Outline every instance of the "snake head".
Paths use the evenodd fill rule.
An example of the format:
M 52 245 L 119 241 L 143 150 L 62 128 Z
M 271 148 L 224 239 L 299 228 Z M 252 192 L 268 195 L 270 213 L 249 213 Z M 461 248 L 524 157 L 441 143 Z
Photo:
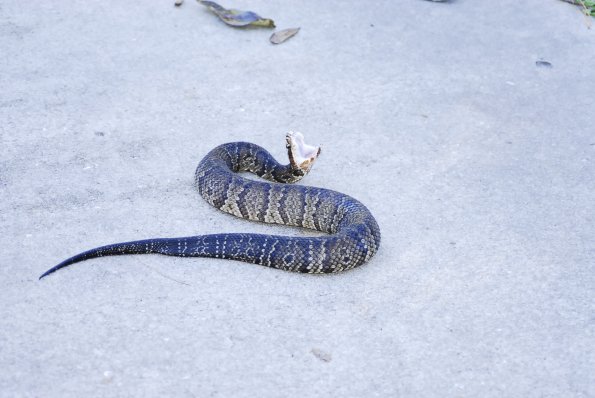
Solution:
M 304 136 L 298 132 L 288 132 L 286 136 L 286 145 L 290 162 L 291 168 L 297 171 L 301 171 L 304 175 L 309 172 L 314 162 L 320 154 L 321 147 L 309 145 L 304 142 Z

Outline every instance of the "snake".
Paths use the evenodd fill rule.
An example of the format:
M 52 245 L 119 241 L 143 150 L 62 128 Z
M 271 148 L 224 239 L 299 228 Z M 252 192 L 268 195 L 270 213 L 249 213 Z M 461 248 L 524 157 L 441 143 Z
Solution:
M 306 144 L 302 133 L 288 132 L 285 139 L 290 164 L 282 165 L 261 146 L 247 142 L 233 142 L 220 145 L 211 150 L 200 162 L 196 170 L 194 182 L 201 196 L 211 205 L 222 211 L 247 220 L 305 228 L 319 232 L 318 236 L 289 236 L 248 233 L 223 233 L 173 238 L 156 238 L 117 243 L 90 249 L 65 260 L 43 273 L 39 279 L 72 264 L 98 257 L 131 254 L 157 254 L 185 257 L 203 257 L 236 260 L 288 271 L 312 274 L 336 273 L 352 269 L 365 263 L 372 258 L 379 248 L 381 238 L 378 223 L 366 206 L 351 196 L 328 189 L 296 184 L 291 184 L 302 179 L 311 169 L 321 151 L 320 147 Z M 242 172 L 252 173 L 267 181 L 262 181 L 243 177 Z

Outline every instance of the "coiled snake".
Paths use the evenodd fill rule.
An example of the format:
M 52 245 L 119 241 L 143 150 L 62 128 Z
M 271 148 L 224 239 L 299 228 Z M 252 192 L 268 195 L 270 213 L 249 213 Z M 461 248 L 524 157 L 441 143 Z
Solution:
M 308 173 L 320 152 L 320 148 L 305 144 L 301 133 L 289 133 L 285 136 L 290 163 L 282 166 L 262 147 L 247 142 L 237 142 L 220 145 L 207 154 L 199 164 L 195 176 L 195 182 L 201 195 L 208 203 L 225 212 L 250 220 L 308 228 L 327 233 L 317 237 L 304 237 L 238 233 L 227 233 L 177 238 L 159 238 L 112 244 L 92 249 L 69 258 L 45 272 L 40 279 L 68 265 L 93 258 L 112 255 L 157 253 L 167 255 L 187 257 L 207 257 L 237 260 L 300 273 L 332 273 L 351 269 L 365 263 L 377 252 L 380 242 L 380 232 L 377 222 L 365 206 L 350 196 L 327 189 L 288 184 L 299 180 Z M 260 182 L 244 178 L 235 173 L 242 171 L 251 172 L 271 182 Z

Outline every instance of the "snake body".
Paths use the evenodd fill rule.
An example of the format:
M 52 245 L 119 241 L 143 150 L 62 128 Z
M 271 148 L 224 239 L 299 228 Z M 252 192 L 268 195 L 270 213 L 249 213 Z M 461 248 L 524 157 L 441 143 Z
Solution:
M 321 236 L 305 237 L 241 233 L 226 233 L 176 238 L 159 238 L 112 244 L 89 250 L 67 259 L 44 273 L 40 278 L 71 264 L 93 258 L 112 255 L 158 253 L 166 255 L 188 257 L 207 257 L 237 260 L 289 271 L 305 273 L 331 273 L 349 270 L 366 262 L 377 252 L 380 242 L 380 232 L 376 220 L 364 205 L 350 196 L 331 190 L 307 186 L 288 184 L 299 180 L 308 172 L 319 151 L 300 165 L 296 158 L 299 154 L 294 146 L 296 135 L 287 135 L 290 164 L 284 165 L 277 162 L 269 152 L 257 145 L 245 142 L 237 142 L 220 145 L 208 153 L 198 165 L 195 176 L 195 182 L 201 196 L 210 204 L 223 211 L 245 219 L 270 223 L 302 227 L 327 233 Z M 237 173 L 243 171 L 252 173 L 272 182 L 256 181 L 244 178 Z

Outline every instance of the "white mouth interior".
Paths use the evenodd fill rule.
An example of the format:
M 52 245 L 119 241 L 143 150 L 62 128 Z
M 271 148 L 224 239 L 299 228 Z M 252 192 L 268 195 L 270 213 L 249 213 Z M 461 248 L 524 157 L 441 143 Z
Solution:
M 297 132 L 292 132 L 288 133 L 288 139 L 290 139 L 293 156 L 295 161 L 298 165 L 302 165 L 306 162 L 313 162 L 318 155 L 319 147 L 309 145 L 304 142 L 304 137 L 301 133 Z

